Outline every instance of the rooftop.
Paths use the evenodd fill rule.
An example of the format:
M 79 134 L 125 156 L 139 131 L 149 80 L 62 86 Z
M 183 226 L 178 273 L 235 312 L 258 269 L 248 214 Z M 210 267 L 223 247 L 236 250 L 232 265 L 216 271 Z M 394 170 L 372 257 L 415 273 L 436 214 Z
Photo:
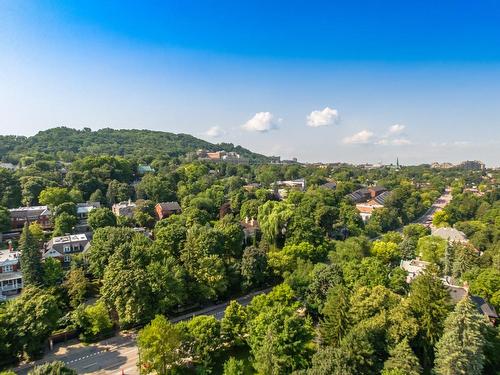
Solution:
M 448 241 L 455 242 L 467 242 L 467 238 L 465 234 L 462 232 L 454 228 L 448 227 L 443 227 L 432 230 L 432 235 L 435 236 L 442 238 Z
M 20 252 L 19 251 L 1 250 L 0 251 L 0 262 L 3 262 L 15 260 L 20 256 Z
M 69 235 L 65 236 L 55 237 L 51 240 L 53 244 L 68 243 L 72 242 L 87 241 L 88 239 L 86 235 L 87 234 L 78 234 L 74 235 Z

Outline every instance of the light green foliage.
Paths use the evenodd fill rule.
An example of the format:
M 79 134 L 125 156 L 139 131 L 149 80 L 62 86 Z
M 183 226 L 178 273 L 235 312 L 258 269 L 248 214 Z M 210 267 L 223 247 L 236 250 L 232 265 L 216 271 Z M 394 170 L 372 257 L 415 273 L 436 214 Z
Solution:
M 38 199 L 40 204 L 49 206 L 53 209 L 62 204 L 71 201 L 71 197 L 68 190 L 66 188 L 58 187 L 48 187 L 41 191 Z
M 376 240 L 373 244 L 371 249 L 371 253 L 385 263 L 389 263 L 395 260 L 399 257 L 399 249 L 397 244 L 393 242 L 386 242 Z
M 36 366 L 36 367 L 27 374 L 29 375 L 77 375 L 76 371 L 66 366 L 63 362 L 59 361 L 51 362 Z
M 221 321 L 221 334 L 225 342 L 229 343 L 233 345 L 241 345 L 244 343 L 244 339 L 247 332 L 246 326 L 248 318 L 244 307 L 243 307 L 237 302 L 233 300 L 230 303 L 226 309 L 225 308 L 224 316 Z
M 431 236 L 422 237 L 418 240 L 417 251 L 423 260 L 436 264 L 440 264 L 444 257 L 447 244 L 446 240 L 439 237 Z
M 77 327 L 78 327 L 81 332 L 80 338 L 86 341 L 91 341 L 110 333 L 113 327 L 113 323 L 109 315 L 108 310 L 103 301 L 99 300 L 93 305 L 85 306 L 81 305 L 75 310 L 73 318 Z
M 449 226 L 449 221 L 450 219 L 446 211 L 442 210 L 443 211 L 439 211 L 434 214 L 432 222 L 434 226 L 439 227 L 445 227 Z
M 485 338 L 483 334 L 485 330 L 486 324 L 483 316 L 478 313 L 476 307 L 472 302 L 468 296 L 467 296 L 455 306 L 455 310 L 451 313 L 446 320 L 443 334 L 436 346 L 435 372 L 439 375 L 464 374 L 471 375 L 477 375 L 482 374 L 485 359 L 484 350 Z
M 142 370 L 146 373 L 155 373 L 159 375 L 165 375 L 173 372 L 176 366 L 177 361 L 181 356 L 180 348 L 182 341 L 182 334 L 176 325 L 171 324 L 164 316 L 158 315 L 140 331 L 137 340 L 140 356 L 140 365 Z
M 87 293 L 88 285 L 88 281 L 83 270 L 80 268 L 72 268 L 67 274 L 64 283 L 64 287 L 66 290 L 70 300 L 70 305 L 75 308 L 84 302 Z
M 403 340 L 393 348 L 390 352 L 390 357 L 385 361 L 384 366 L 383 375 L 394 375 L 398 374 L 411 375 L 418 375 L 422 373 L 422 369 L 418 360 L 411 348 L 407 340 Z
M 238 360 L 233 357 L 230 357 L 224 364 L 224 366 L 223 375 L 244 375 L 245 373 L 245 366 L 243 361 L 242 360 Z
M 218 353 L 221 349 L 221 327 L 219 322 L 212 316 L 207 316 L 201 315 L 193 318 L 186 325 L 187 335 L 190 345 L 190 353 L 193 357 L 195 361 L 201 365 L 201 367 L 206 369 L 211 367 L 214 359 L 217 357 Z

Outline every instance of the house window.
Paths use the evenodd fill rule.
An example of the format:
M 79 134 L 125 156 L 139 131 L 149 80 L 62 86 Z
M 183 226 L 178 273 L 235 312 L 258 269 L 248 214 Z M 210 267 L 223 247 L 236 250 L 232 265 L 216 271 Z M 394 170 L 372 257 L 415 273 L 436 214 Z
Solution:
M 64 257 L 64 261 L 65 263 L 69 263 L 71 260 L 71 256 L 69 255 L 65 255 Z
M 68 253 L 71 252 L 71 247 L 69 246 L 64 246 L 63 249 L 64 253 Z
M 5 273 L 9 272 L 13 272 L 13 265 L 7 265 L 3 267 L 3 272 Z

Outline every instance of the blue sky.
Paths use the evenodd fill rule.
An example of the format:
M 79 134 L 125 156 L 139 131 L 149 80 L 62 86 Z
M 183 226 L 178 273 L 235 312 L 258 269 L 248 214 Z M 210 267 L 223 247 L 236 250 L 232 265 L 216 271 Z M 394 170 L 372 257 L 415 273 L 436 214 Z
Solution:
M 442 1 L 438 2 L 366 1 L 351 2 L 291 1 L 96 1 L 0 0 L 0 134 L 29 134 L 54 126 L 88 127 L 141 128 L 188 133 L 215 142 L 230 141 L 268 155 L 295 156 L 304 161 L 392 162 L 398 157 L 403 164 L 470 159 L 481 159 L 491 166 L 500 165 L 500 6 L 496 1 Z

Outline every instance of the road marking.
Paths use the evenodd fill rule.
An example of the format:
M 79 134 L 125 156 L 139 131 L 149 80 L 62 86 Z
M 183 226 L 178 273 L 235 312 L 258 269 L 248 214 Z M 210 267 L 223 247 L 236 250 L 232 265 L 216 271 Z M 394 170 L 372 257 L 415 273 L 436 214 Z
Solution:
M 85 366 L 81 368 L 86 369 L 93 366 L 97 365 L 97 362 L 95 362 L 86 366 Z

